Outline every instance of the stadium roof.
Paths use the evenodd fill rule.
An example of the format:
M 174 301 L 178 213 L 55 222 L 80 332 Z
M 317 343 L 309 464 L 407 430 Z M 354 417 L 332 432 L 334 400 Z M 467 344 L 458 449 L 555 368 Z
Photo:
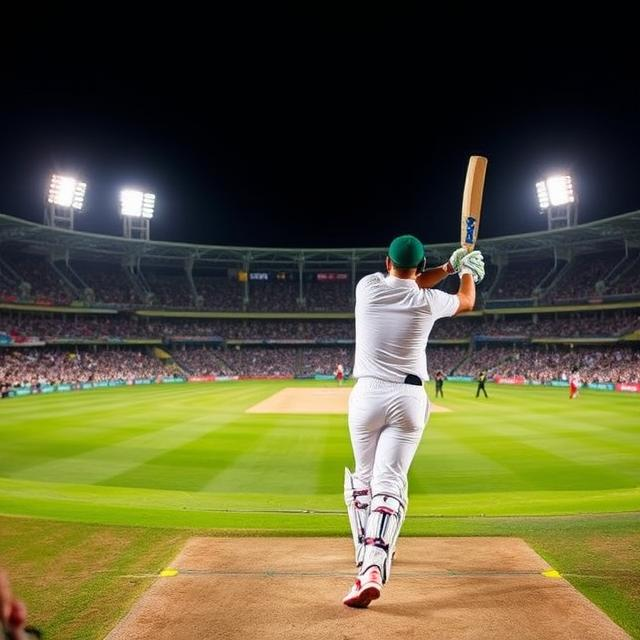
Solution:
M 148 263 L 169 266 L 191 261 L 198 265 L 227 266 L 254 263 L 288 266 L 299 264 L 346 268 L 355 260 L 358 264 L 380 262 L 386 254 L 386 248 L 343 248 L 339 249 L 307 248 L 292 249 L 204 245 L 158 241 L 147 241 L 55 228 L 0 214 L 0 245 L 4 249 L 14 249 L 46 255 L 66 253 L 75 260 L 109 260 L 140 259 Z M 478 247 L 489 256 L 508 255 L 527 257 L 551 254 L 555 251 L 566 253 L 569 248 L 576 253 L 590 253 L 609 250 L 623 251 L 624 245 L 640 247 L 640 210 L 570 228 L 484 239 L 479 240 Z M 428 245 L 429 261 L 444 260 L 458 243 Z

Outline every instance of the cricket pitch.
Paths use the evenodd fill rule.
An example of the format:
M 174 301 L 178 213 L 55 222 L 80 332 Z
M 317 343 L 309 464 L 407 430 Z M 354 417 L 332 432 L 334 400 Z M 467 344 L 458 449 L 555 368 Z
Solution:
M 558 574 L 521 539 L 503 537 L 401 538 L 391 578 L 380 598 L 365 610 L 349 609 L 340 603 L 355 578 L 352 543 L 349 538 L 225 538 L 192 537 L 164 574 L 158 578 L 111 633 L 106 640 L 229 639 L 259 638 L 265 640 L 302 638 L 309 640 L 376 638 L 411 640 L 434 638 L 441 640 L 514 640 L 542 639 L 585 640 L 628 640 L 629 636 Z
M 352 389 L 348 387 L 327 388 L 323 387 L 311 388 L 287 387 L 269 397 L 246 410 L 246 413 L 307 414 L 348 414 L 348 400 Z M 431 413 L 451 411 L 448 408 L 431 403 Z

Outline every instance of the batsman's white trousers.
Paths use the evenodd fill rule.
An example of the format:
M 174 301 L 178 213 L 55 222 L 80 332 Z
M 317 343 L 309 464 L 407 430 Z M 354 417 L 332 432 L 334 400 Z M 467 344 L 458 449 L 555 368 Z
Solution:
M 371 494 L 385 493 L 397 497 L 406 505 L 407 495 L 407 475 L 429 416 L 429 402 L 423 386 L 389 382 L 367 377 L 359 378 L 349 398 L 349 429 L 355 460 L 355 476 L 371 488 Z

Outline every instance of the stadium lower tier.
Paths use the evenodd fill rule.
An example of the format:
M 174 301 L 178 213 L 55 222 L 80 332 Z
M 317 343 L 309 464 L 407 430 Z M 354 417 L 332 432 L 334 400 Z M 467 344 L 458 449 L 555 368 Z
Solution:
M 554 345 L 485 346 L 472 352 L 468 358 L 457 366 L 454 372 L 458 375 L 475 375 L 482 370 L 486 370 L 490 377 L 500 376 L 513 378 L 520 377 L 530 381 L 545 383 L 555 380 L 566 380 L 572 370 L 577 369 L 583 382 L 590 383 L 636 383 L 640 382 L 640 349 L 637 345 L 628 347 L 617 345 L 577 346 L 565 345 Z
M 338 364 L 342 364 L 348 376 L 353 371 L 354 348 L 341 346 L 245 346 L 217 347 L 185 344 L 171 350 L 157 347 L 104 346 L 46 347 L 5 347 L 0 350 L 0 383 L 4 390 L 15 387 L 31 387 L 46 384 L 97 382 L 115 380 L 160 379 L 173 376 L 182 378 L 220 376 L 259 377 L 306 377 L 334 375 Z M 564 345 L 515 345 L 488 345 L 475 350 L 472 346 L 432 346 L 427 349 L 428 368 L 432 377 L 437 370 L 453 376 L 475 376 L 482 370 L 486 370 L 490 377 L 518 378 L 537 383 L 566 380 L 572 370 L 577 369 L 584 383 L 640 383 L 640 345 L 623 346 L 617 345 L 578 346 Z

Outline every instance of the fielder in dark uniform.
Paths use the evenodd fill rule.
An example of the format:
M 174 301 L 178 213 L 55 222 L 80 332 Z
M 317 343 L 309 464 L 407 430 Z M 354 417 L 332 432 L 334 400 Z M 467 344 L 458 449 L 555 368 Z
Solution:
M 486 370 L 482 370 L 478 377 L 478 383 L 476 395 L 475 397 L 478 398 L 481 390 L 483 392 L 485 397 L 488 398 L 487 391 L 486 393 L 485 385 L 487 378 L 487 374 Z
M 446 377 L 442 371 L 438 370 L 435 375 L 435 398 L 439 395 L 443 398 L 443 387 L 444 381 Z

